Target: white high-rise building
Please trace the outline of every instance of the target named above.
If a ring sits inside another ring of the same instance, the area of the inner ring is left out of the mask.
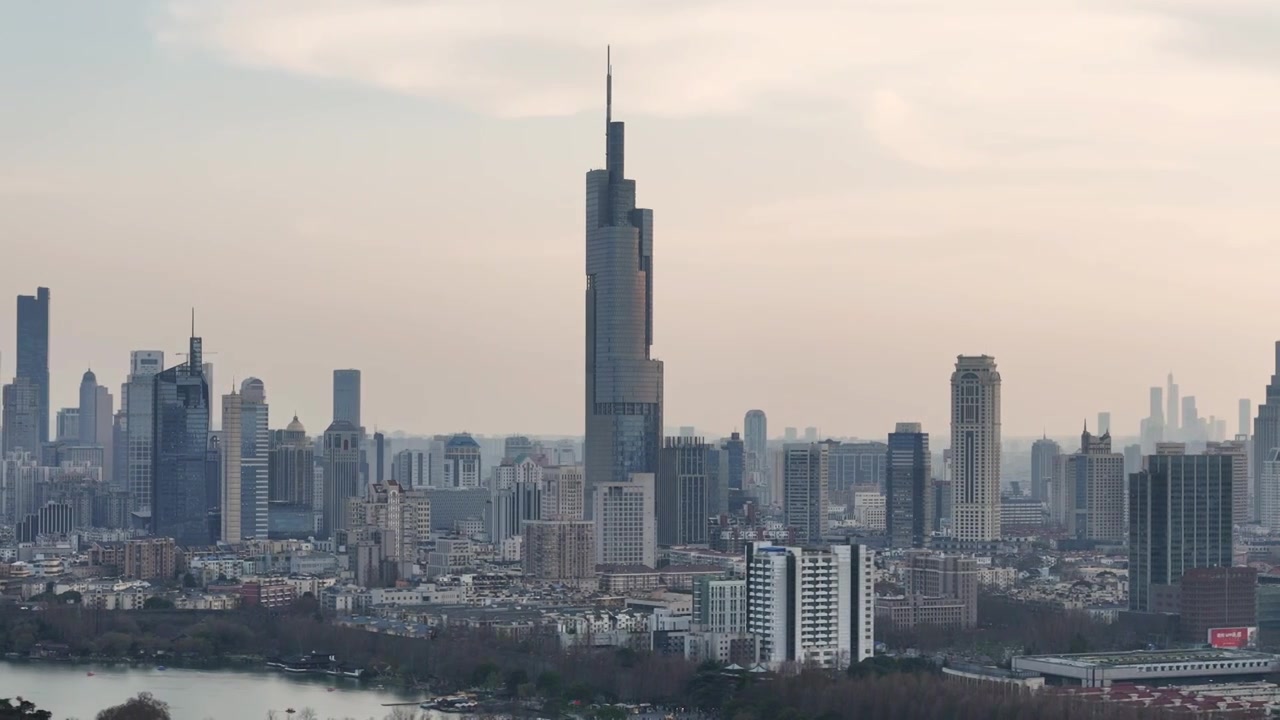
[[[1272,448],[1265,457],[1258,475],[1257,503],[1262,525],[1266,527],[1272,532],[1280,532],[1280,448]]]
[[[234,391],[230,394],[222,396],[222,416],[223,427],[220,446],[221,481],[220,485],[221,529],[220,537],[222,541],[231,544],[239,544],[244,538],[242,518],[242,396]]]
[[[423,451],[406,449],[395,454],[392,461],[391,479],[405,488],[415,489],[421,489],[428,486],[430,477],[429,454]]]
[[[1232,472],[1232,487],[1233,523],[1240,525],[1246,524],[1250,521],[1249,506],[1249,446],[1246,438],[1232,441],[1216,442],[1208,442],[1204,454],[1217,455],[1229,455],[1233,457]]]
[[[1001,401],[1000,396],[1001,378],[993,357],[984,356],[959,356],[951,380],[952,409],[951,430],[953,513],[953,535],[960,541],[988,542],[1000,540]]]
[[[821,543],[828,527],[828,504],[829,446],[824,443],[789,443],[784,446],[782,463],[783,505],[786,525],[795,531],[797,540],[806,543]]]
[[[270,444],[269,407],[266,401],[264,382],[251,376],[241,383],[241,525],[245,538],[267,538],[269,530],[269,448]],[[224,429],[227,421],[223,418]]]
[[[596,525],[596,564],[622,565],[656,567],[657,551],[655,497],[655,475],[651,473],[634,473],[627,482],[604,483],[596,484],[592,491],[593,513],[592,517]]]
[[[760,662],[773,670],[788,666],[815,665],[828,668],[843,668],[872,656],[874,648],[874,552],[862,545],[835,545],[827,549],[773,546],[766,542],[755,542],[747,549],[747,630],[760,639]]]
[[[154,377],[164,369],[164,355],[162,351],[141,350],[131,352],[130,375],[122,390],[122,405],[125,411],[125,450],[127,457],[124,465],[128,476],[124,484],[129,492],[132,512],[144,517],[149,517],[151,508],[154,438]]]
[[[445,445],[443,453],[444,457],[441,486],[460,488],[472,488],[481,487],[481,450],[479,445],[471,435],[463,433],[452,436]]]
[[[584,501],[585,481],[583,467],[579,464],[544,468],[543,475],[545,486],[541,516],[544,520],[575,521],[584,519]]]
[[[508,490],[520,483],[537,485],[541,487],[543,483],[543,468],[528,455],[523,455],[517,460],[504,459],[501,464],[494,468],[494,482],[493,489],[500,491]]]

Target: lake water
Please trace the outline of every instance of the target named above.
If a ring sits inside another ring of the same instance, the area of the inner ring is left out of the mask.
[[[84,664],[0,662],[0,698],[21,696],[36,703],[39,708],[51,711],[55,720],[93,720],[98,711],[146,691],[168,704],[173,720],[265,720],[273,709],[279,720],[288,720],[286,709],[312,708],[321,720],[350,718],[382,720],[394,710],[381,704],[425,699],[423,695],[376,688],[349,679],[287,675],[270,669],[259,672],[137,668]]]

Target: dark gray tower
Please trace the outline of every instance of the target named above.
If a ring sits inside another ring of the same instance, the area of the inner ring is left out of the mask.
[[[657,473],[662,437],[663,364],[650,356],[653,334],[653,259],[652,210],[636,208],[636,183],[624,177],[624,123],[611,121],[611,68],[606,79],[606,169],[586,173],[586,289],[585,478],[588,485],[625,481],[631,473]]]
[[[153,536],[173,537],[180,546],[208,545],[210,540],[208,521],[210,506],[206,476],[210,442],[210,416],[209,391],[202,364],[202,339],[192,335],[187,363],[167,369],[153,377],[153,440],[151,511]]]
[[[17,296],[17,331],[16,346],[17,350],[16,377],[26,378],[35,389],[37,397],[37,427],[39,444],[49,442],[49,420],[50,412],[49,389],[49,335],[50,293],[48,288],[39,287],[35,296]],[[29,448],[31,452],[38,455],[38,448]]]

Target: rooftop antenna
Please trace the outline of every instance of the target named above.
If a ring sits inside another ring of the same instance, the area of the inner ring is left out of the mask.
[[[606,132],[608,129],[608,125],[611,121],[612,87],[611,46],[607,45],[606,57],[607,63],[606,90]]]
[[[193,306],[191,309],[191,337],[195,337],[195,311]]]

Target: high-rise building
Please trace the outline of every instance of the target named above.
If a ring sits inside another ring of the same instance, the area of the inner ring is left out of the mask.
[[[1248,437],[1251,432],[1251,422],[1252,412],[1251,401],[1247,398],[1242,398],[1238,400],[1238,422],[1237,437],[1242,436]]]
[[[1213,567],[1189,569],[1185,572],[1179,582],[1179,629],[1182,640],[1199,644],[1205,642],[1211,628],[1248,627],[1258,625],[1258,570],[1252,567]]]
[[[782,473],[784,501],[784,524],[793,530],[799,542],[816,544],[822,542],[828,527],[829,446],[825,443],[789,443],[784,446]]]
[[[78,444],[80,429],[80,407],[66,407],[58,410],[56,414],[55,427],[55,442]]]
[[[891,548],[925,547],[934,526],[933,495],[929,441],[928,433],[923,433],[921,423],[897,423],[895,431],[888,436],[886,495],[886,528]]]
[[[361,371],[356,369],[339,369],[333,371],[333,418],[334,422],[343,421],[348,422],[357,428],[361,428]]]
[[[726,489],[731,492],[743,491],[743,486],[746,466],[745,449],[745,444],[739,432],[733,432],[730,437],[721,441],[721,450],[726,469]]]
[[[525,523],[522,548],[523,574],[525,578],[540,580],[589,580],[595,577],[594,548],[594,523],[590,521],[556,520],[539,520]]]
[[[1101,435],[1110,435],[1111,423],[1111,413],[1107,411],[1098,412],[1097,421],[1097,432]]]
[[[734,579],[704,575],[695,579],[693,586],[693,606],[691,622],[699,632],[737,634],[746,632],[747,624],[747,584],[744,578]]]
[[[819,431],[816,426],[809,426],[804,429],[803,441],[811,443],[818,441]]]
[[[243,471],[242,438],[242,395],[233,392],[222,396],[222,417],[223,428],[219,441],[221,482],[219,487],[220,493],[221,530],[220,537],[224,543],[239,544],[245,537],[242,518]]]
[[[143,350],[131,352],[131,368],[129,377],[122,389],[122,404],[125,410],[126,460],[126,490],[130,493],[131,510],[141,519],[149,519],[151,514],[154,454],[155,396],[155,377],[163,370],[164,352]]]
[[[921,610],[918,614],[927,616],[929,609],[940,610],[943,604],[926,602],[930,599],[944,599],[954,601],[961,607],[955,624],[962,628],[971,628],[976,626],[978,618],[977,596],[978,592],[978,573],[976,560],[971,557],[923,552],[914,552],[908,555],[905,582],[906,593]]]
[[[472,488],[481,486],[481,455],[480,446],[470,434],[462,433],[451,437],[445,445],[444,450],[443,476],[441,485],[445,487]]]
[[[744,448],[748,470],[762,471],[767,464],[767,446],[768,442],[767,417],[763,410],[754,409],[747,412],[744,418]]]
[[[707,539],[707,519],[712,514],[709,509],[709,497],[713,483],[709,458],[712,448],[699,437],[667,437],[661,453],[656,484],[657,543],[668,546],[706,543]]]
[[[1230,441],[1213,441],[1206,444],[1205,453],[1211,455],[1229,455],[1233,457],[1232,472],[1232,517],[1235,524],[1247,524],[1250,519],[1248,502],[1249,498],[1249,449],[1247,440],[1242,439]]]
[[[592,491],[593,515],[596,541],[595,558],[596,564],[621,565],[656,567],[657,549],[657,538],[654,489],[655,475],[648,473],[636,473],[628,481],[595,485]]]
[[[543,519],[572,521],[583,520],[585,511],[584,502],[585,485],[583,467],[579,465],[567,465],[544,468],[543,475],[545,486],[541,516]]]
[[[530,455],[521,454],[517,460],[504,459],[500,465],[494,468],[493,482],[492,487],[496,490],[503,490],[508,489],[519,483],[527,483],[542,486],[543,482],[543,468]]]
[[[90,369],[84,373],[79,389],[78,431],[77,436],[80,443],[86,445],[93,445],[99,442],[97,435],[98,430],[97,415],[97,393],[98,385],[95,374]]]
[[[1254,422],[1251,449],[1251,467],[1257,468],[1255,494],[1260,499],[1256,504],[1259,513],[1262,513],[1262,497],[1270,494],[1280,499],[1280,487],[1264,487],[1262,468],[1269,459],[1273,449],[1280,448],[1280,340],[1274,344],[1275,369],[1265,390],[1265,401],[1258,405],[1256,418]],[[1255,519],[1268,526],[1280,523],[1280,517],[1260,515]],[[1271,507],[1276,512],[1280,512],[1280,504]]]
[[[50,399],[49,351],[50,347],[50,290],[40,286],[34,296],[17,295],[16,349],[17,357],[15,377],[27,379],[36,394],[36,417],[37,445],[30,450],[34,453],[40,445],[49,441]]]
[[[1199,418],[1196,400],[1195,396],[1186,396],[1181,398],[1181,430],[1180,441],[1191,444],[1199,444],[1204,442],[1208,439],[1207,428],[1202,427],[1201,419]]]
[[[1061,454],[1061,448],[1057,442],[1049,439],[1045,436],[1033,443],[1031,451],[1031,498],[1039,502],[1049,502],[1049,484],[1055,474],[1058,459]]]
[[[807,665],[838,669],[860,662],[874,654],[874,553],[863,545],[834,545],[827,549],[774,546],[762,541],[747,546],[747,630],[760,639],[760,662],[771,669]]]
[[[960,541],[987,542],[998,540],[1000,536],[1001,378],[993,357],[984,356],[959,356],[951,380],[952,409],[951,426],[951,443],[953,475],[953,535]]]
[[[1258,475],[1256,502],[1260,523],[1274,533],[1280,530],[1280,446],[1270,450],[1261,464]]]
[[[391,478],[404,487],[415,489],[425,488],[429,485],[430,467],[430,456],[424,451],[406,449],[395,454],[392,464]]]
[[[1129,534],[1130,610],[1151,613],[1158,605],[1156,601],[1170,586],[1176,586],[1184,573],[1192,568],[1232,566],[1232,517],[1233,455],[1186,455],[1178,445],[1164,443],[1157,454],[1146,458],[1146,469],[1130,477]]]
[[[885,443],[876,441],[856,442],[840,442],[828,441],[829,451],[829,488],[831,493],[840,495],[842,501],[848,502],[847,493],[857,490],[864,491],[869,486],[874,486],[877,491],[884,492],[887,473],[887,456],[888,448]]]
[[[320,538],[334,539],[335,531],[347,528],[348,504],[352,498],[360,498],[363,494],[360,473],[360,451],[361,429],[347,420],[336,420],[326,429],[323,439],[323,483],[324,499],[321,514]]]
[[[373,436],[374,462],[374,474],[375,482],[382,483],[386,478],[386,463],[389,447],[384,434],[380,432],[375,432]]]
[[[241,432],[240,436],[241,458],[241,520],[244,537],[266,539],[269,532],[269,455],[270,447],[269,406],[266,400],[264,382],[251,376],[241,383]],[[224,429],[228,425],[224,417],[223,422]]]
[[[654,335],[653,306],[653,210],[636,208],[636,182],[625,177],[624,123],[612,121],[612,77],[610,68],[606,83],[606,169],[588,171],[586,178],[586,258],[585,465],[586,481],[593,488],[599,484],[625,482],[633,473],[657,473],[663,430],[663,364],[650,356]]]
[[[526,436],[509,436],[504,439],[503,446],[504,448],[503,459],[506,460],[514,461],[523,455],[533,455],[536,450],[535,443]]]
[[[1182,437],[1182,426],[1180,408],[1179,386],[1175,382],[1171,371],[1167,377],[1166,396],[1166,419],[1164,441],[1176,441]]]
[[[522,535],[524,524],[529,521],[540,520],[543,506],[543,485],[540,481],[516,481],[506,488],[493,488],[491,526],[489,530],[491,542],[498,545],[509,538]]]
[[[38,457],[42,446],[40,421],[41,403],[39,387],[28,377],[16,376],[11,383],[4,386],[2,392],[3,452],[7,454],[12,452],[27,451]]]
[[[784,427],[784,443],[796,443],[799,439],[798,430],[794,427]]]
[[[301,508],[314,509],[315,502],[314,487],[315,470],[314,443],[307,437],[305,428],[296,415],[284,430],[280,431],[274,447],[270,448],[268,474],[268,498],[270,503],[280,503]]]
[[[392,482],[371,484],[364,500],[350,499],[348,507],[348,526],[357,534],[371,535],[374,530],[382,547],[382,556],[396,568],[395,577],[400,578],[412,578],[414,564],[418,562],[420,544],[429,538],[431,525],[431,503],[425,492],[412,490]]]
[[[1124,542],[1127,532],[1127,518],[1125,514],[1125,483],[1123,454],[1112,452],[1110,435],[1093,436],[1087,430],[1082,431],[1080,451],[1064,458],[1062,492],[1057,502],[1063,509],[1062,514],[1068,535],[1073,538],[1120,544]]]
[[[153,409],[153,456],[151,522],[152,534],[158,537],[173,537],[179,546],[206,545],[210,540],[208,493],[206,485],[206,465],[210,432],[210,394],[203,372],[201,338],[192,335],[187,362],[170,368],[154,376]]]

